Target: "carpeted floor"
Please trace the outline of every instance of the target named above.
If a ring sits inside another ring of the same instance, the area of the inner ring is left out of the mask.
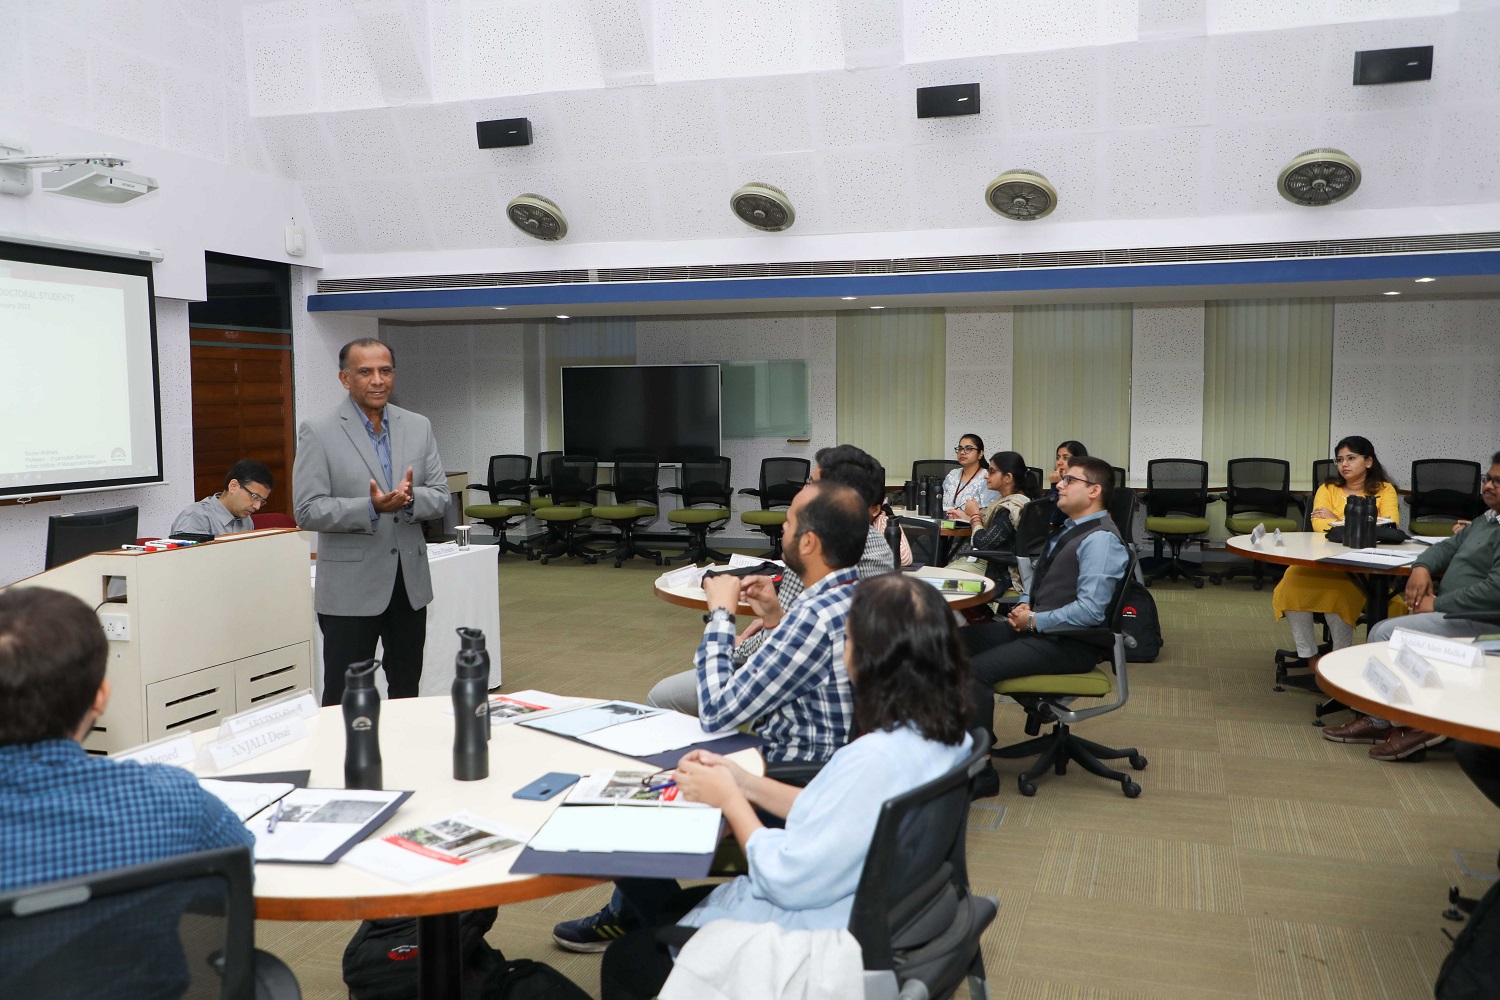
[[[1126,708],[1079,726],[1080,734],[1114,746],[1134,745],[1149,759],[1139,799],[1127,800],[1116,786],[1074,768],[1063,778],[1045,777],[1034,799],[1016,794],[1013,776],[1024,764],[1002,761],[1002,795],[975,805],[970,822],[969,863],[974,888],[1001,899],[1001,913],[985,938],[990,996],[996,1000],[1155,1000],[1253,998],[1284,1000],[1416,1000],[1426,997],[1448,947],[1442,913],[1450,883],[1478,896],[1495,877],[1500,815],[1465,779],[1447,753],[1432,752],[1424,764],[1380,764],[1365,757],[1367,748],[1324,742],[1312,725],[1314,696],[1302,691],[1272,692],[1272,650],[1290,642],[1285,626],[1271,621],[1270,588],[1258,593],[1244,580],[1202,590],[1164,582],[1154,587],[1167,643],[1158,662],[1130,666],[1131,698]],[[546,567],[506,554],[500,567],[504,688],[640,699],[659,676],[688,667],[702,627],[699,614],[655,600],[649,583],[660,570],[638,559],[619,569],[556,561]],[[609,895],[603,887],[501,909],[490,940],[508,955],[548,961],[596,996],[598,958],[562,952],[550,942],[552,923],[595,911]],[[354,925],[259,922],[258,943],[294,966],[307,1000],[344,1000],[338,961]],[[1020,709],[1008,705],[997,720],[1001,738],[1021,739]]]

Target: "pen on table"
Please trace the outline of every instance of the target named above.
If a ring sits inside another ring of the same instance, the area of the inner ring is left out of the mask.
[[[267,824],[267,834],[274,833],[278,822],[282,812],[283,799],[277,801],[276,807]]]
[[[677,782],[670,780],[663,783],[651,786],[647,786],[647,791],[658,791],[677,787]]]

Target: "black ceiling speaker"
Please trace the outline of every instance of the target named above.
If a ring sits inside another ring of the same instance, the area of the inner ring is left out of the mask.
[[[980,113],[980,85],[976,83],[917,88],[917,118],[948,117]]]
[[[1355,54],[1354,85],[1371,85],[1431,80],[1434,48],[1430,46],[1424,46],[1360,51]]]
[[[476,126],[479,149],[486,149],[523,146],[529,146],[532,141],[531,122],[526,118],[508,119],[477,122]]]

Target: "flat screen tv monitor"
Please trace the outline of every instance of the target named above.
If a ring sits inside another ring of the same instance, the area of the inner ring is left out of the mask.
[[[562,368],[563,453],[590,456],[601,462],[613,462],[621,454],[648,453],[669,464],[721,455],[721,411],[720,370],[718,364],[687,364],[679,365],[575,366]]]
[[[4,382],[0,409],[0,498],[85,492],[139,486],[164,481],[151,261],[32,246],[0,240],[0,375]]]
[[[135,543],[138,533],[138,509],[135,505],[114,508],[49,516],[45,561],[45,569],[51,569],[93,553],[117,549],[122,545]]]

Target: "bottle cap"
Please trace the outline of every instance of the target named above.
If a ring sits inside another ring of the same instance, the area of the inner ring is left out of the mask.
[[[487,682],[488,678],[488,663],[479,651],[471,649],[461,649],[455,659],[455,678],[465,680],[481,679]]]
[[[381,665],[381,661],[377,659],[371,659],[350,664],[346,671],[346,689],[359,689],[372,688],[374,684],[374,675]]]
[[[482,630],[470,627],[461,627],[455,630],[461,639],[461,650],[486,650],[485,636]]]

